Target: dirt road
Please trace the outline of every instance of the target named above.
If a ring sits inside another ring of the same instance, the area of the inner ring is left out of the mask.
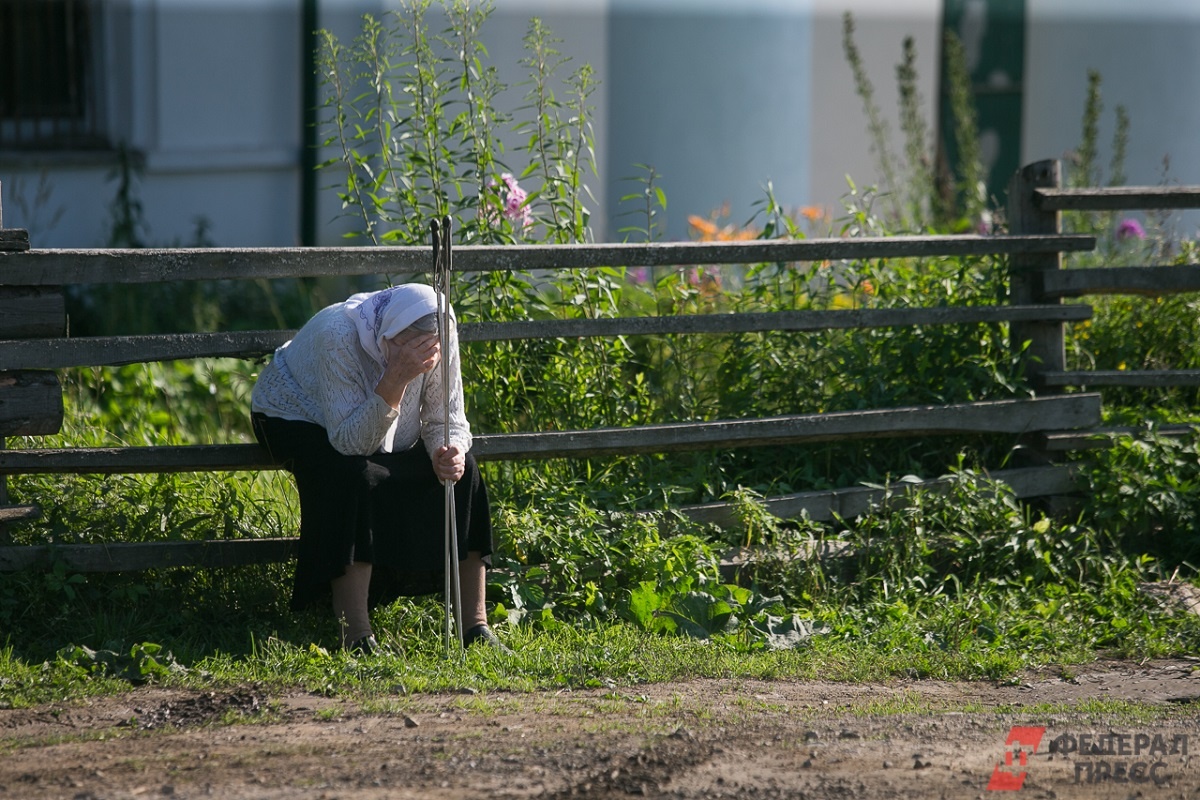
[[[884,685],[710,680],[601,690],[396,697],[368,709],[345,701],[302,694],[273,695],[253,686],[209,694],[150,688],[80,704],[0,711],[0,798],[106,800],[133,798],[524,798],[528,797],[827,798],[1196,798],[1200,786],[1200,662],[1174,661],[1145,664],[1106,663],[1078,670],[1074,676],[1032,675],[1014,685],[901,680]],[[1120,710],[1119,699],[1144,703],[1152,710],[1132,715]]]

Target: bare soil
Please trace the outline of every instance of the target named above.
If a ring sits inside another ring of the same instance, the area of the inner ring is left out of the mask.
[[[1068,673],[1031,674],[1012,684],[902,680],[876,685],[789,681],[705,680],[612,689],[397,697],[368,708],[343,700],[298,693],[272,694],[254,686],[204,693],[150,687],[80,703],[0,711],[0,798],[106,800],[133,798],[460,798],[593,797],[764,798],[1197,797],[1200,785],[1200,672],[1196,661],[1099,663]],[[1107,700],[1132,701],[1150,707],[1132,715]],[[994,793],[1002,783],[1015,791]]]

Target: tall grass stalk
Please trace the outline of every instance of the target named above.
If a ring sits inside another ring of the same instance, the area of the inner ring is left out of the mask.
[[[910,230],[912,223],[900,195],[900,184],[891,149],[890,128],[875,100],[874,87],[867,72],[855,38],[855,21],[852,12],[846,11],[843,16],[843,51],[853,74],[856,92],[862,101],[872,148],[888,197],[892,216],[901,230]]]
[[[900,110],[900,122],[904,140],[907,173],[906,183],[910,187],[907,205],[916,216],[913,224],[932,217],[939,218],[943,215],[937,204],[936,173],[928,146],[928,134],[923,100],[918,90],[916,65],[917,53],[913,37],[909,36],[904,38],[902,62],[896,68]]]
[[[986,185],[981,156],[977,115],[964,46],[958,36],[951,31],[947,31],[944,38],[944,47],[951,113],[954,121],[954,138],[958,156],[957,161],[959,170],[954,185],[960,205],[959,216],[969,221],[979,220],[987,206]]]

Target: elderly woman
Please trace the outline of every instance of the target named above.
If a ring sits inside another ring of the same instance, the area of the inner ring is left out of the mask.
[[[434,593],[440,587],[445,572],[445,479],[454,481],[464,643],[502,647],[487,625],[484,602],[485,574],[493,547],[487,490],[471,452],[472,436],[465,417],[456,326],[452,322],[447,336],[448,353],[440,352],[434,289],[420,284],[406,284],[375,292],[358,294],[320,311],[281,347],[259,375],[252,396],[252,421],[256,438],[294,475],[300,500],[301,530],[291,606],[297,610],[331,600],[344,648],[366,654],[377,648],[368,613],[371,605],[403,595]],[[449,393],[449,445],[444,444],[443,393]],[[447,358],[448,386],[443,383],[439,361]]]

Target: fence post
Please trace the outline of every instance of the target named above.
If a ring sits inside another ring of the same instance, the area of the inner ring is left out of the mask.
[[[65,308],[61,291],[44,288],[0,287],[0,338],[25,338],[41,335],[58,328],[60,317],[65,328]],[[50,412],[40,412],[39,416],[53,419],[55,411],[53,402],[46,392],[59,384],[53,373],[38,374],[30,371],[0,372],[0,391],[4,392],[3,402],[13,406],[13,411],[6,408],[0,416],[0,449],[6,448],[6,434],[21,433],[28,425],[21,421],[31,404],[50,407]],[[10,544],[9,521],[33,518],[41,513],[35,506],[12,507],[9,500],[7,475],[0,475],[0,544]],[[2,186],[0,186],[0,261],[30,249],[28,231],[21,229],[5,229],[3,223]],[[61,391],[60,387],[57,412],[61,425]],[[29,433],[40,433],[35,428]]]
[[[1007,213],[1010,233],[1014,235],[1047,234],[1060,234],[1060,216],[1057,211],[1041,209],[1035,201],[1034,188],[1058,188],[1061,184],[1061,166],[1058,160],[1046,160],[1030,164],[1017,171],[1009,185]],[[1011,326],[1011,345],[1018,353],[1027,342],[1023,358],[1025,373],[1034,389],[1038,394],[1061,393],[1061,389],[1046,386],[1043,374],[1065,370],[1065,352],[1063,322],[1014,322]],[[1013,254],[1009,261],[1010,303],[1017,305],[1059,303],[1058,299],[1044,297],[1042,271],[1061,269],[1062,253]]]

